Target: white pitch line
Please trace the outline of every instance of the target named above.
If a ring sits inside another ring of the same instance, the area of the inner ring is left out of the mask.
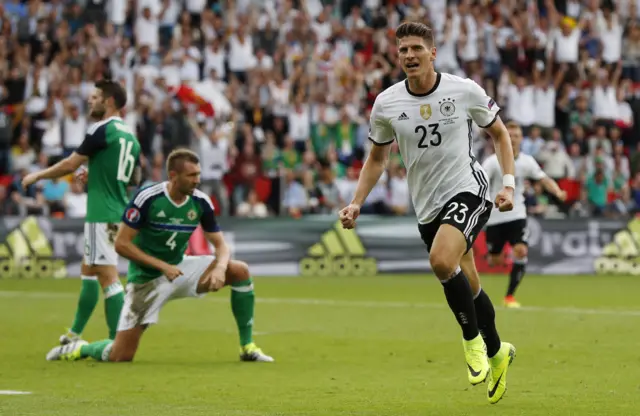
[[[361,301],[303,298],[257,298],[255,302],[266,304],[296,305],[317,306],[348,307],[382,309],[447,309],[446,302],[438,303],[418,303],[398,301],[394,302],[384,301]],[[525,312],[534,312],[579,315],[599,315],[640,317],[640,310],[582,308],[572,307],[555,307],[525,306],[518,309],[511,309],[514,313]],[[19,291],[0,291],[0,298],[5,298],[64,299],[77,298],[77,294],[62,292],[41,292]],[[228,303],[228,299],[213,296],[209,296],[204,300]],[[507,309],[503,307],[495,307],[500,310]]]
[[[27,395],[32,394],[31,392],[23,391],[5,390],[0,390],[0,395]]]
[[[448,308],[445,303],[420,303],[403,302],[371,301],[346,301],[326,299],[290,298],[257,298],[256,301],[260,303],[313,305],[324,306],[349,307],[376,308],[398,308],[443,309]],[[603,315],[626,316],[640,316],[640,310],[591,309],[587,308],[565,307],[547,307],[525,306],[518,309],[510,309],[515,312],[536,312],[570,314]],[[508,308],[502,307],[496,307],[496,309],[504,310]]]

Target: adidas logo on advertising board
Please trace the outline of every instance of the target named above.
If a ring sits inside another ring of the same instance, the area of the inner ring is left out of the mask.
[[[343,276],[372,275],[377,274],[377,264],[376,259],[366,256],[366,250],[355,231],[343,229],[340,222],[336,222],[332,228],[322,234],[319,242],[314,244],[308,249],[306,257],[301,260],[299,266],[300,274],[306,276]]]
[[[21,278],[25,279],[38,278],[61,278],[67,275],[65,260],[53,258],[53,251],[47,237],[34,217],[28,217],[15,228],[7,234],[4,242],[0,244],[0,278]]]
[[[626,229],[621,230],[614,234],[612,241],[604,246],[602,250],[601,256],[596,259],[594,266],[596,273],[601,274],[621,274],[640,275],[640,218],[635,218],[628,223]]]

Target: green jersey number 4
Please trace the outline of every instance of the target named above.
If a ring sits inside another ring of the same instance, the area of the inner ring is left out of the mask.
[[[178,233],[176,232],[174,232],[168,239],[165,244],[173,251],[176,247],[177,243],[176,243],[175,239]]]
[[[135,164],[135,159],[131,153],[133,145],[133,141],[128,141],[123,138],[119,138],[120,147],[119,158],[117,170],[117,180],[122,182],[129,183],[134,170]]]

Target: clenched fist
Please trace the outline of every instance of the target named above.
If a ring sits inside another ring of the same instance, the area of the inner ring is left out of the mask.
[[[352,229],[355,227],[356,221],[360,213],[360,205],[356,204],[351,204],[339,211],[339,217],[342,224],[343,228],[348,229]]]
[[[514,193],[514,189],[510,187],[504,187],[497,195],[495,199],[495,206],[498,208],[500,212],[511,211],[514,206],[513,197]]]

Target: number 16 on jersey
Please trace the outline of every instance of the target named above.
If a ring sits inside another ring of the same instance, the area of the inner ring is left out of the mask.
[[[135,159],[132,153],[133,142],[125,140],[124,138],[119,138],[120,147],[119,158],[117,170],[117,180],[127,183],[129,182],[133,173],[135,166]]]

